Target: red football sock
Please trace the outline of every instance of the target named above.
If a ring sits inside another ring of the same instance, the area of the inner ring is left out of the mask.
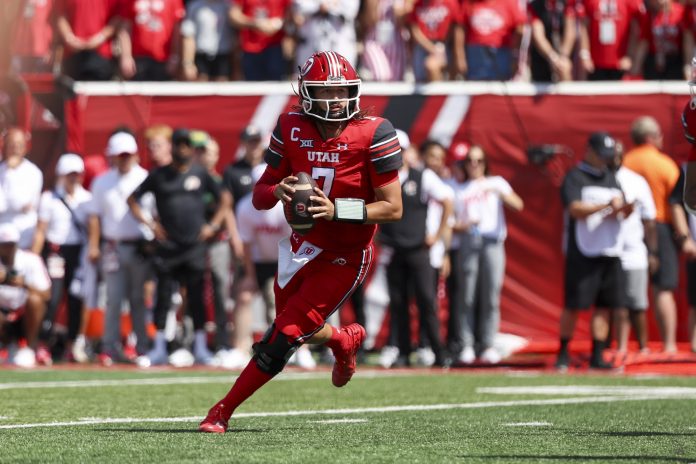
[[[235,382],[233,386],[224,398],[218,402],[217,406],[221,407],[229,419],[235,409],[266,383],[271,380],[273,376],[260,370],[253,358],[242,372]]]
[[[332,334],[330,339],[324,344],[328,347],[333,351],[340,348],[343,337],[343,333],[337,328],[333,326],[330,326],[332,330]]]

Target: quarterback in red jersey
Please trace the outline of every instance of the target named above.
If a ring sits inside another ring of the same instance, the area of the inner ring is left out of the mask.
[[[318,184],[312,199],[315,205],[309,209],[316,221],[315,226],[303,236],[296,233],[279,243],[279,262],[275,285],[277,316],[262,340],[253,346],[254,356],[226,396],[212,407],[198,429],[203,432],[225,433],[232,413],[241,403],[282,370],[290,357],[302,343],[326,344],[336,357],[331,382],[338,387],[345,386],[355,371],[356,353],[365,336],[365,329],[358,324],[350,324],[340,330],[326,323],[326,319],[342,305],[365,278],[373,257],[372,241],[377,224],[400,220],[402,212],[401,189],[397,174],[401,164],[401,150],[396,133],[390,122],[382,118],[366,116],[359,107],[361,81],[353,67],[343,56],[331,51],[312,54],[299,71],[299,109],[280,115],[265,157],[268,166],[253,190],[253,204],[258,209],[270,209],[279,201],[290,202],[297,173],[308,172]]]

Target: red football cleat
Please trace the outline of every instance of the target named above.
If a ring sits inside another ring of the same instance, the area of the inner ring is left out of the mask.
[[[342,342],[340,348],[334,351],[335,362],[332,373],[332,382],[334,386],[341,387],[347,384],[351,379],[356,369],[356,358],[357,352],[363,341],[366,335],[365,329],[359,324],[353,323],[340,330],[346,334]]]
[[[200,424],[198,429],[200,432],[224,434],[228,428],[228,419],[224,418],[223,410],[221,406],[215,405],[209,411],[205,419]]]

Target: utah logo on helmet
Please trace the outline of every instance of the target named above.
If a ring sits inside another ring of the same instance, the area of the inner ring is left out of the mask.
[[[314,53],[308,58],[299,71],[298,84],[302,109],[306,114],[325,121],[343,121],[351,119],[360,112],[359,104],[361,80],[353,67],[346,58],[336,52],[328,51]],[[329,103],[337,101],[314,98],[314,89],[327,86],[336,87],[348,87],[348,98],[339,100],[347,103],[345,111],[341,115],[331,114],[329,110]],[[318,102],[326,102],[325,109],[320,106]]]

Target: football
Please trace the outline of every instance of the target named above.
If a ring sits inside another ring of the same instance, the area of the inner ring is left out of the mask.
[[[286,219],[288,223],[294,231],[301,235],[305,234],[313,228],[315,221],[308,209],[314,203],[310,200],[310,196],[315,195],[313,188],[317,186],[315,180],[308,174],[304,172],[300,172],[294,175],[299,179],[292,185],[296,190],[292,197],[290,203],[286,203],[284,210]]]

